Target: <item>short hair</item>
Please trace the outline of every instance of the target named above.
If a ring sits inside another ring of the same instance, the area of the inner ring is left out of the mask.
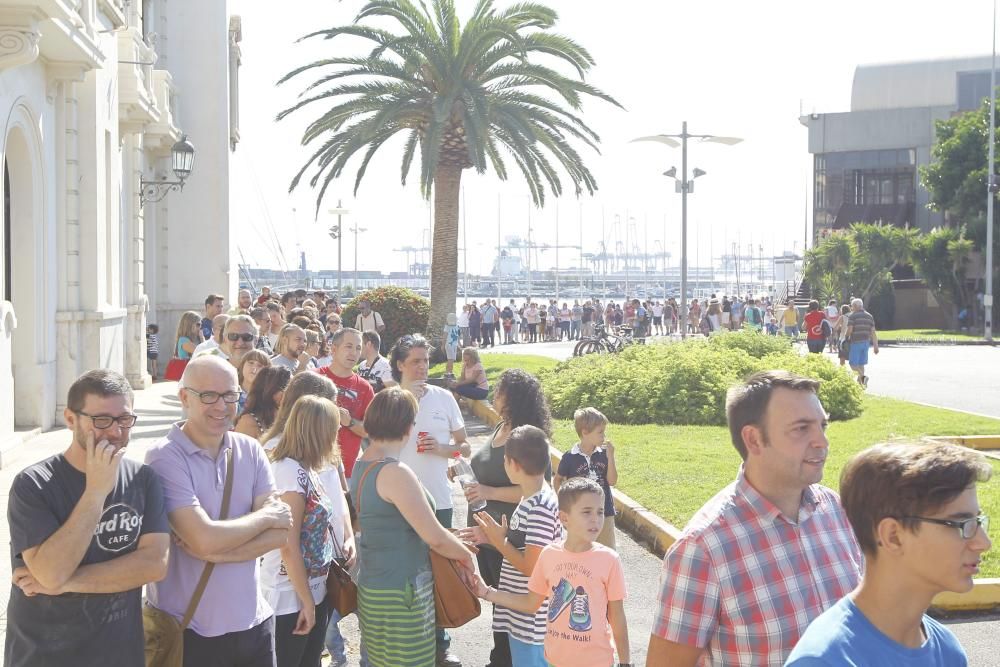
[[[429,355],[434,351],[429,342],[421,334],[410,334],[401,337],[391,349],[389,359],[391,371],[393,378],[396,382],[401,382],[402,378],[402,373],[398,368],[399,363],[405,361],[409,354],[414,349],[421,348],[426,349]]]
[[[594,407],[587,407],[576,410],[574,414],[574,425],[578,436],[582,436],[586,432],[590,432],[599,427],[608,424],[608,420],[606,416]]]
[[[370,343],[376,350],[380,349],[381,342],[381,338],[379,334],[375,331],[367,331],[362,334],[362,343]]]
[[[253,308],[249,311],[249,315],[254,321],[266,319],[268,318],[268,314],[266,309],[262,307],[258,306]]]
[[[462,353],[463,358],[468,357],[471,359],[473,364],[477,364],[481,363],[480,355],[477,349],[471,347],[463,348]]]
[[[297,298],[293,291],[288,291],[283,294],[280,299],[281,305],[283,305],[289,301],[293,301]]]
[[[84,373],[74,381],[69,390],[67,400],[67,408],[74,413],[78,413],[83,409],[87,396],[94,395],[103,398],[117,396],[125,396],[130,406],[134,401],[134,393],[128,381],[121,373],[108,369],[96,369]]]
[[[810,311],[815,311],[819,310],[820,306],[819,301],[815,299],[813,299],[809,301],[808,308]]]
[[[852,307],[856,307],[860,309],[864,309],[864,304],[862,299],[860,298],[853,298],[850,303]]]
[[[223,337],[227,334],[232,326],[236,323],[241,323],[247,325],[256,336],[259,333],[258,328],[252,317],[245,314],[239,314],[229,318],[226,323],[223,330]]]
[[[310,395],[320,396],[336,402],[337,394],[337,389],[332,380],[315,372],[303,372],[294,376],[286,388],[283,396],[282,403],[273,424],[260,438],[260,442],[264,444],[282,433],[291,411],[292,406],[301,396]]]
[[[377,393],[368,407],[364,417],[364,427],[370,439],[381,441],[396,441],[402,439],[413,427],[418,409],[418,403],[413,394],[399,387],[394,386]]]
[[[155,334],[159,332],[159,328],[157,324],[149,323],[148,322],[147,327],[147,329],[151,331],[150,332]]]
[[[301,314],[292,318],[291,323],[298,326],[304,330],[311,324],[312,320],[307,316],[303,314]]]
[[[595,481],[587,477],[573,477],[563,482],[559,487],[557,494],[559,510],[565,512],[569,512],[579,499],[586,494],[596,494],[600,496],[602,507],[604,502],[604,492],[601,486]]]
[[[270,453],[270,460],[277,461],[288,458],[293,460],[309,471],[314,471],[340,464],[340,449],[337,442],[337,438],[340,425],[340,412],[336,403],[324,397],[309,395],[304,395],[294,402],[280,440],[276,447]]]
[[[269,311],[273,311],[281,313],[283,315],[284,313],[281,304],[272,300],[268,300],[264,305],[264,308]]]
[[[743,383],[730,388],[726,398],[726,415],[733,444],[743,460],[747,460],[747,448],[742,435],[742,429],[749,424],[763,429],[763,421],[772,395],[775,389],[784,388],[796,391],[806,391],[817,393],[819,381],[797,375],[785,370],[770,370],[754,372]]]
[[[349,327],[343,327],[334,333],[330,340],[330,344],[333,346],[339,346],[343,338],[347,335],[356,335],[363,339],[362,333],[357,329]]]
[[[212,305],[217,301],[220,300],[224,301],[225,299],[224,295],[214,294],[210,294],[205,298],[204,304],[206,307]]]
[[[846,304],[841,307],[841,314],[846,315],[850,314],[850,306]]]
[[[509,436],[505,446],[505,456],[515,462],[529,475],[543,475],[550,465],[549,451],[550,443],[544,431],[534,426],[524,425],[514,429]]]
[[[889,444],[879,444],[862,451],[851,459],[842,471],[840,483],[841,502],[863,552],[870,558],[877,554],[876,529],[884,518],[896,518],[908,531],[917,532],[919,522],[905,517],[925,516],[937,511],[975,483],[988,481],[993,470],[981,453],[954,444],[926,442],[902,442]]]

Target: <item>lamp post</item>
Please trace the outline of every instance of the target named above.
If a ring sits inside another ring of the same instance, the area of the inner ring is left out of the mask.
[[[150,181],[140,178],[140,209],[148,202],[160,202],[171,191],[179,191],[183,189],[186,179],[192,171],[195,151],[192,143],[188,140],[187,135],[183,135],[171,148],[171,167],[178,180],[170,181],[163,179],[156,181]]]
[[[676,175],[677,169],[673,166],[663,174],[675,180],[675,191],[682,193],[681,248],[681,263],[680,267],[681,289],[681,298],[679,318],[682,339],[686,337],[687,297],[687,195],[693,191],[693,180],[707,173],[695,167],[692,179],[688,180],[687,161],[687,153],[688,139],[699,139],[703,142],[721,143],[727,145],[733,145],[741,142],[742,138],[689,134],[687,130],[687,122],[683,121],[681,134],[670,135],[664,134],[637,138],[632,142],[649,141],[665,144],[674,148],[680,146],[682,150],[682,170],[680,180]]]
[[[342,200],[338,200],[338,204],[337,208],[329,209],[328,213],[337,216],[337,224],[329,228],[329,234],[331,238],[337,241],[338,258],[337,269],[337,297],[339,301],[342,297],[342,239],[343,233],[342,220],[342,216],[348,214],[348,210],[342,207]]]
[[[988,148],[988,178],[987,211],[986,219],[987,231],[986,248],[985,285],[983,305],[984,309],[984,337],[986,341],[992,341],[993,271],[993,228],[995,223],[994,218],[994,201],[1000,186],[995,175],[995,108],[996,86],[996,25],[997,3],[993,1],[993,34],[990,90]]]
[[[367,228],[359,227],[356,222],[355,225],[349,229],[354,235],[354,273],[353,290],[356,296],[358,293],[358,238],[359,234],[367,231]]]

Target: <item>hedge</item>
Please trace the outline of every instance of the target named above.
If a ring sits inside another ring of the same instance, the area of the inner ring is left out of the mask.
[[[409,334],[426,332],[430,311],[430,301],[412,290],[398,287],[380,287],[362,292],[348,303],[341,314],[344,326],[353,327],[360,312],[360,302],[368,299],[372,305],[372,310],[380,313],[386,328],[382,335],[383,349],[388,350],[400,337]]]
[[[598,407],[613,423],[725,425],[725,398],[727,389],[757,370],[784,369],[821,380],[820,398],[831,419],[850,419],[862,413],[862,390],[849,373],[821,355],[802,356],[793,350],[787,340],[765,336],[754,332],[739,332],[682,342],[630,347],[616,355],[591,355],[571,359],[540,375],[554,418],[571,419],[576,408],[587,406]]]

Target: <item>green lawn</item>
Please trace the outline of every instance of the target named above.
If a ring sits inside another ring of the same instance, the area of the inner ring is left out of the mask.
[[[892,330],[878,330],[878,337],[880,341],[921,341],[944,342],[955,340],[974,340],[982,338],[982,330],[973,333],[935,329],[894,329]]]
[[[740,461],[725,427],[677,426],[629,426],[611,424],[607,436],[615,443],[619,470],[618,488],[674,525],[682,527],[698,508],[735,477]],[[853,454],[870,445],[891,439],[924,435],[1000,434],[1000,420],[986,418],[884,398],[866,396],[864,416],[853,420],[831,423],[828,431],[831,447],[824,483],[837,490],[839,475],[845,463]],[[984,514],[1000,518],[1000,461],[993,461],[994,478],[979,489],[980,501]],[[555,445],[564,452],[577,441],[572,422],[558,419],[555,426]],[[1000,577],[1000,555],[995,548],[984,556],[981,577]],[[990,538],[1000,546],[1000,519],[990,527]]]
[[[554,359],[537,355],[524,355],[489,353],[482,353],[480,357],[487,375],[491,397],[496,382],[500,374],[508,368],[520,368],[533,375],[544,369],[553,368],[558,362]],[[433,366],[429,370],[429,377],[434,378],[443,376],[446,366],[444,362]],[[460,360],[455,362],[454,373],[458,375],[461,368]]]

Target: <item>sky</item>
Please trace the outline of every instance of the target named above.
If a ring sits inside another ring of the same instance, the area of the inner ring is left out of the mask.
[[[810,192],[811,161],[800,113],[847,112],[856,65],[990,53],[992,4],[984,0],[839,0],[835,2],[676,0],[546,0],[560,15],[554,31],[570,36],[589,50],[596,62],[586,80],[619,100],[624,110],[599,100],[587,100],[581,115],[601,137],[600,153],[577,146],[598,182],[599,192],[576,199],[571,186],[561,198],[549,197],[544,209],[533,208],[518,170],[504,183],[493,173],[463,172],[463,212],[468,239],[460,232],[459,271],[467,254],[469,272],[488,273],[499,238],[528,235],[529,218],[535,243],[583,247],[583,252],[599,252],[602,237],[612,252],[619,242],[653,254],[665,247],[676,266],[680,250],[681,200],[663,171],[680,163],[680,150],[658,144],[629,142],[639,136],[679,133],[685,120],[690,133],[742,137],[738,145],[689,143],[689,167],[706,170],[689,199],[688,224],[690,264],[706,266],[737,243],[765,256],[802,251]],[[318,102],[277,123],[276,114],[294,103],[313,75],[304,75],[281,86],[275,84],[288,70],[323,57],[363,54],[366,46],[357,40],[295,42],[309,31],[352,23],[364,0],[288,0],[284,3],[230,0],[230,12],[242,15],[243,34],[240,85],[240,142],[233,156],[234,220],[244,261],[254,267],[295,268],[302,251],[311,270],[337,269],[338,247],[326,231],[335,220],[328,210],[343,201],[345,229],[357,226],[365,231],[345,234],[342,249],[343,270],[355,269],[355,236],[360,270],[403,271],[412,256],[397,249],[426,246],[431,209],[419,193],[419,171],[415,165],[405,186],[400,183],[402,137],[383,146],[371,164],[356,196],[353,192],[357,158],[329,189],[316,217],[316,194],[305,181],[290,195],[287,186],[313,150],[300,144],[303,128],[324,111]],[[580,249],[570,246],[559,251],[559,267],[578,266]],[[543,269],[556,266],[556,251],[550,248],[531,260]],[[462,18],[472,10],[475,0],[456,0]]]

